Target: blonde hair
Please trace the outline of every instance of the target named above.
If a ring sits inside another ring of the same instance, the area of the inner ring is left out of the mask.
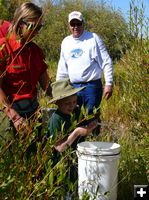
[[[21,6],[17,8],[14,14],[14,19],[13,17],[12,23],[9,29],[9,32],[13,32],[12,31],[16,34],[20,33],[19,32],[19,27],[21,23],[23,20],[27,21],[36,19],[40,18],[38,19],[42,18],[42,9],[36,5],[30,2],[26,2],[21,5]]]

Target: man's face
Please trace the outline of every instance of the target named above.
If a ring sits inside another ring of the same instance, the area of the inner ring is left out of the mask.
[[[80,21],[76,19],[72,19],[74,20],[71,20],[69,24],[69,28],[74,38],[79,38],[82,34],[84,30],[84,26],[83,22]]]

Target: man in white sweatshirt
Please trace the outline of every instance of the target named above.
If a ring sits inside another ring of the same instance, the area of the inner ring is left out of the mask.
[[[112,61],[101,38],[95,33],[89,32],[84,29],[84,25],[85,21],[81,13],[77,11],[74,11],[69,14],[68,19],[69,27],[71,35],[66,37],[62,42],[61,47],[60,59],[58,65],[56,79],[62,79],[68,77],[75,87],[79,87],[86,86],[86,88],[78,93],[78,103],[80,106],[84,105],[88,110],[88,114],[92,114],[94,108],[99,108],[102,97],[102,94],[108,100],[112,94],[113,76],[113,70]],[[101,83],[102,72],[104,73],[104,77],[105,81],[104,92],[102,89],[102,81]]]

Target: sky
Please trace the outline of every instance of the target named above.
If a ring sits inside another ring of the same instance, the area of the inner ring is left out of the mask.
[[[143,2],[143,3],[145,7],[145,16],[149,18],[149,0],[95,0],[98,2],[104,2],[109,5],[113,7],[113,8],[117,10],[117,9],[121,11],[121,12],[127,21],[129,14],[129,5],[131,1],[134,1],[135,2],[135,6],[137,2]],[[42,2],[42,1],[44,2],[45,0],[33,0],[33,2]],[[140,3],[137,5],[141,6],[141,4]]]
[[[128,19],[129,11],[129,5],[131,1],[132,0],[106,0],[104,1],[113,7],[113,8],[117,10],[118,9],[121,11],[126,20]],[[145,16],[149,18],[149,0],[135,0],[135,2],[139,2],[143,2],[143,3],[145,7]],[[141,5],[140,3],[137,5],[141,6]]]

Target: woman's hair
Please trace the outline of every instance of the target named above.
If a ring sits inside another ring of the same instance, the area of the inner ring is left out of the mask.
[[[14,19],[13,17],[12,23],[9,30],[11,33],[12,31],[15,32],[17,35],[19,31],[19,27],[21,23],[23,20],[26,21],[37,19],[42,17],[42,9],[36,5],[30,2],[25,2],[27,3],[23,3],[20,7],[19,6],[16,10],[14,14]]]

